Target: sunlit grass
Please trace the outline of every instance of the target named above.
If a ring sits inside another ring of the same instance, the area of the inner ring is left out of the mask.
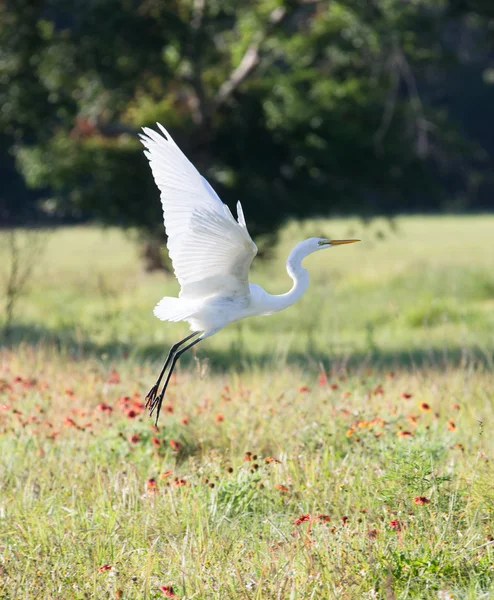
[[[0,598],[174,598],[305,599],[486,599],[494,596],[494,446],[493,423],[494,276],[492,270],[494,217],[399,218],[395,234],[379,222],[365,229],[356,221],[318,221],[285,227],[273,260],[256,264],[252,280],[277,293],[289,288],[283,262],[294,242],[312,235],[362,237],[363,244],[318,253],[306,261],[313,283],[301,303],[274,317],[253,319],[224,330],[177,368],[157,430],[143,409],[143,397],[154,380],[167,346],[187,332],[185,326],[159,323],[150,311],[160,296],[177,292],[175,281],[142,271],[135,246],[115,229],[67,228],[51,234],[33,281],[17,306],[17,319],[10,339],[0,352]]]
[[[292,246],[305,237],[323,234],[334,237],[359,236],[362,243],[321,252],[307,258],[305,262],[311,276],[311,286],[301,301],[286,311],[269,317],[257,317],[231,326],[205,344],[200,351],[211,357],[213,366],[271,361],[278,365],[288,354],[291,361],[306,362],[308,356],[377,356],[388,363],[401,352],[420,355],[424,347],[458,356],[465,348],[494,348],[494,273],[492,269],[494,217],[484,215],[473,217],[410,217],[397,219],[397,230],[377,221],[366,227],[356,220],[315,221],[289,225],[282,231],[280,243],[270,261],[255,260],[251,281],[264,285],[272,294],[289,290],[291,283],[285,271],[284,262]],[[50,236],[28,293],[18,304],[18,326],[12,339],[56,340],[77,350],[87,348],[105,353],[145,354],[158,358],[164,348],[187,333],[187,325],[165,325],[154,318],[151,309],[163,295],[177,295],[178,289],[175,279],[159,273],[145,274],[133,241],[116,230],[69,228],[60,230]]]
[[[494,504],[492,375],[478,364],[443,372],[419,370],[389,374],[363,368],[314,376],[295,369],[222,376],[181,373],[170,392],[160,430],[155,430],[142,407],[142,397],[154,374],[150,368],[91,359],[73,360],[49,350],[20,348],[15,354],[4,351],[1,364],[2,392],[1,428],[2,486],[0,499],[3,597],[114,597],[120,589],[124,598],[161,597],[160,586],[172,584],[176,597],[287,598],[389,598],[437,598],[438,591],[450,592],[453,598],[488,598],[494,591],[493,512]],[[413,500],[424,497],[426,505]]]

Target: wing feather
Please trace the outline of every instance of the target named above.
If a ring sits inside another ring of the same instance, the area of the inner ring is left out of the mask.
[[[229,209],[220,199],[206,179],[202,177],[178,146],[164,127],[158,124],[161,134],[149,128],[143,128],[144,134],[140,135],[156,184],[160,190],[165,227],[168,237],[168,248],[176,276],[181,286],[180,298],[203,298],[211,296],[240,296],[249,294],[248,274],[253,259],[257,253],[257,249],[248,232],[240,202],[237,206],[238,222]]]

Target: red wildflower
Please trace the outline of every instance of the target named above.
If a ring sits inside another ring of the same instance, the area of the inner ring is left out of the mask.
[[[68,388],[66,388],[65,391],[66,395],[70,397],[74,397],[75,395],[74,391],[72,389]]]
[[[243,460],[246,462],[250,461],[252,458],[252,452],[248,451],[244,454],[244,456]]]
[[[456,403],[451,405],[451,408],[455,410],[460,410],[460,405]]]
[[[182,478],[178,478],[174,480],[174,486],[177,487],[185,486],[187,482],[186,481],[186,480]]]
[[[169,598],[177,598],[173,590],[173,586],[169,585],[164,585],[160,587],[160,591],[163,592],[164,595]]]
[[[426,412],[430,412],[431,410],[431,408],[429,404],[425,402],[421,402],[419,406],[420,406],[420,409]]]
[[[189,418],[185,416],[184,416],[181,421],[183,425],[187,425],[189,422]]]
[[[321,521],[319,522],[324,522],[326,523],[331,521],[331,517],[329,515],[325,514],[319,514],[318,516],[317,514],[316,520]]]
[[[137,432],[129,437],[129,441],[131,444],[135,444],[141,441],[141,438],[139,434]]]
[[[334,383],[332,384],[330,384],[329,388],[333,391],[337,390],[339,388],[338,384]]]
[[[223,422],[224,420],[224,415],[220,413],[216,415],[215,419],[217,423]]]
[[[279,484],[277,484],[273,487],[282,493],[288,493],[289,491],[288,487],[284,486],[286,485]]]
[[[112,384],[116,384],[120,383],[120,376],[118,372],[114,369],[112,369],[109,374],[107,379],[107,383]]]
[[[402,529],[402,524],[399,520],[395,519],[394,519],[390,521],[389,525],[393,530],[397,531],[401,531]]]
[[[64,422],[63,420],[63,425],[67,427],[77,427],[77,425],[74,420],[69,417],[65,417]]]
[[[103,572],[108,571],[112,569],[112,565],[108,564],[104,564],[106,565],[103,565],[98,568],[98,572]]]
[[[147,480],[147,487],[148,491],[151,491],[156,489],[157,487],[157,483],[154,477]]]
[[[413,499],[414,503],[421,505],[427,504],[431,501],[427,498],[423,496],[418,496]]]
[[[300,387],[298,391],[301,393],[305,393],[310,392],[310,388],[306,386],[301,386],[303,387]]]
[[[401,399],[402,398],[407,400],[412,398],[413,396],[413,394],[405,392],[404,391],[401,395]]]
[[[366,535],[369,539],[376,539],[378,535],[378,531],[376,529],[372,529],[367,532]]]
[[[173,406],[171,405],[165,405],[164,407],[163,405],[163,409],[166,413],[170,413],[170,414],[174,412]]]
[[[173,439],[169,439],[169,444],[173,450],[178,451],[180,450],[181,446],[180,442],[177,441]]]
[[[293,521],[292,522],[293,524],[298,526],[299,525],[304,522],[310,521],[311,517],[310,514],[303,514]]]
[[[281,462],[277,459],[273,457],[267,457],[265,460],[266,463],[279,463]]]
[[[382,385],[380,384],[373,389],[372,393],[375,395],[384,395],[384,390]]]
[[[126,416],[129,418],[134,418],[136,417],[138,413],[135,410],[131,409],[127,411],[126,412]]]
[[[156,437],[152,437],[151,440],[152,444],[157,447],[159,447],[161,444],[160,440]]]
[[[457,428],[455,423],[453,419],[450,419],[448,422],[447,426],[448,430],[452,431],[456,431]]]
[[[409,431],[398,431],[396,435],[398,436],[396,437],[409,437],[413,436],[413,433]]]
[[[326,374],[321,372],[318,377],[318,382],[320,386],[324,386],[327,382],[327,378]]]
[[[111,413],[113,410],[112,406],[104,402],[102,402],[96,406],[96,410],[107,413]]]
[[[341,520],[343,523],[343,525],[347,525],[346,524],[348,520],[348,516],[341,516]]]
[[[160,476],[161,479],[165,479],[174,473],[173,472],[172,470],[171,470],[167,470],[169,471],[166,471],[162,474]]]

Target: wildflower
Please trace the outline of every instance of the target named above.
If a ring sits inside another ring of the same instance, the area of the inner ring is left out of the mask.
[[[164,586],[160,586],[160,590],[165,596],[166,597],[171,598],[175,598],[177,597],[174,592],[173,590],[173,586],[169,585],[162,585]]]
[[[412,425],[416,425],[418,421],[419,417],[420,416],[412,415],[408,415],[407,419]]]
[[[453,419],[450,419],[448,422],[447,426],[448,430],[452,431],[456,431],[457,428],[455,423]]]
[[[161,479],[165,479],[173,474],[173,471],[171,470],[167,470],[169,471],[166,471],[162,474],[160,476]]]
[[[126,416],[129,418],[134,418],[136,417],[138,413],[134,410],[133,409],[129,409],[126,413]]]
[[[148,491],[152,491],[156,490],[157,486],[157,482],[156,482],[155,478],[149,478],[146,484]]]
[[[395,519],[394,519],[390,521],[389,525],[393,530],[398,531],[398,532],[402,530],[402,524],[399,520]]]
[[[406,431],[398,431],[396,435],[398,436],[396,437],[403,437],[401,438],[409,437],[413,436],[413,433],[405,430]]]
[[[174,409],[172,405],[166,405],[162,407],[165,412],[170,414],[174,412]]]
[[[425,412],[430,412],[431,410],[431,408],[429,404],[425,402],[421,402],[419,406],[421,407],[419,408]]]
[[[458,444],[455,444],[454,448],[457,449],[461,450],[463,453],[464,449],[464,446],[460,443],[456,443]]]
[[[344,516],[346,515],[342,516],[341,515],[341,520],[343,524],[343,525],[347,525],[346,524],[348,520],[348,516]]]
[[[75,396],[75,392],[70,388],[66,388],[65,390],[65,394],[70,397],[74,397]]]
[[[170,439],[169,442],[170,447],[175,451],[179,451],[180,450],[182,445],[177,441],[173,439]]]
[[[96,410],[107,413],[111,413],[113,410],[112,406],[111,406],[105,402],[102,402],[96,406]]]
[[[174,486],[177,487],[181,487],[186,485],[186,480],[182,478],[176,478],[174,481]]]
[[[159,439],[156,437],[152,437],[151,440],[152,444],[156,447],[160,447],[161,443]]]
[[[292,522],[293,524],[298,526],[299,525],[304,522],[310,521],[311,517],[310,514],[303,514],[293,521]]]
[[[134,444],[135,444],[141,441],[141,438],[139,434],[137,433],[133,433],[129,438],[129,443]]]
[[[421,505],[424,505],[430,503],[430,500],[427,498],[423,496],[418,496],[413,499],[414,503]]]
[[[452,404],[451,407],[453,410],[460,410],[460,405],[456,403],[454,404]]]
[[[248,452],[245,452],[243,460],[246,462],[250,461],[252,458],[252,452],[246,451]]]
[[[324,386],[327,382],[327,377],[325,373],[321,372],[318,377],[318,382],[320,386]]]
[[[74,420],[69,417],[65,417],[63,424],[64,426],[69,427],[76,427],[77,429],[77,425]]]
[[[301,393],[305,393],[310,392],[310,388],[306,386],[301,386],[303,387],[300,387],[298,391]]]
[[[376,539],[378,535],[378,531],[375,529],[371,529],[366,533],[366,537],[367,537],[370,539]]]
[[[218,424],[219,423],[224,421],[224,415],[220,413],[216,415],[215,420]]]
[[[346,433],[346,437],[349,438],[353,435],[355,431],[354,427],[352,427],[348,429]]]
[[[401,395],[401,398],[407,400],[412,398],[413,396],[413,394],[405,392],[404,391]]]
[[[183,425],[187,425],[189,422],[189,418],[185,416],[183,417],[182,417],[181,421]]]
[[[106,565],[103,565],[98,568],[98,572],[103,572],[108,571],[112,569],[112,565],[108,564],[104,564]]]
[[[330,390],[335,391],[335,390],[339,389],[339,388],[338,384],[334,383],[333,384],[329,384],[331,385],[329,386]]]
[[[317,514],[316,520],[322,522],[327,523],[331,521],[331,517],[329,515],[325,514],[319,514],[318,516]]]
[[[277,459],[273,457],[266,457],[265,462],[268,463],[276,463],[280,464],[280,461]]]
[[[288,493],[289,491],[288,487],[284,486],[286,485],[279,484],[277,484],[273,487],[282,493]]]
[[[120,376],[118,372],[114,369],[112,369],[109,374],[107,379],[107,383],[112,384],[116,384],[120,383]]]
[[[372,390],[372,394],[375,395],[384,395],[384,389],[382,385],[380,384],[379,384]]]

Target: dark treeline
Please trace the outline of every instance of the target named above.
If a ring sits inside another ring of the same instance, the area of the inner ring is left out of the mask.
[[[138,227],[150,240],[161,234],[161,210],[153,180],[136,135],[141,126],[163,123],[227,203],[242,200],[253,234],[272,232],[288,216],[343,213],[369,214],[435,210],[484,210],[494,206],[494,3],[490,0],[344,0],[139,0],[4,0],[0,5],[0,218],[5,225],[41,217],[62,220],[90,218],[101,222]]]

